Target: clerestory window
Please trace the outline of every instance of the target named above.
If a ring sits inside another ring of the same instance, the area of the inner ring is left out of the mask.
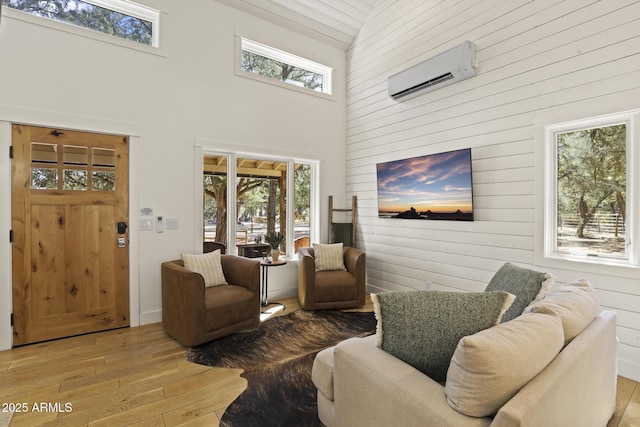
[[[244,38],[240,38],[240,52],[239,69],[248,76],[257,77],[269,81],[306,89],[319,93],[330,95],[332,91],[332,68],[293,54]]]
[[[29,14],[85,28],[149,46],[158,47],[159,34],[158,30],[159,20],[159,11],[127,0],[1,0],[3,5]]]

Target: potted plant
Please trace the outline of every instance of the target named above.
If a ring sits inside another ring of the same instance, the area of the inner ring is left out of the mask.
[[[277,262],[280,254],[280,246],[285,237],[282,233],[278,232],[273,233],[265,236],[265,240],[271,247],[271,256],[273,262]]]

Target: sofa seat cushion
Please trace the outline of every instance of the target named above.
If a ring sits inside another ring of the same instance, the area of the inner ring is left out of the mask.
[[[349,301],[357,299],[357,281],[355,276],[346,271],[319,271],[315,273],[315,302]]]
[[[334,358],[334,351],[335,347],[329,347],[319,352],[315,357],[312,369],[312,380],[317,389],[330,401],[334,401],[334,387],[333,380]]]
[[[523,387],[549,364],[562,349],[564,335],[560,319],[552,315],[530,313],[522,315],[511,321],[497,325],[461,339],[457,346],[447,373],[445,392],[449,406],[466,415],[476,417],[492,416]]]
[[[375,294],[371,296],[377,321],[377,337],[378,347],[417,369],[437,382],[444,382],[451,358],[461,338],[498,324],[514,299],[513,295],[506,292],[484,292],[474,293],[431,291],[404,291]]]
[[[237,323],[247,320],[252,315],[254,294],[247,289],[239,286],[230,285],[205,288],[205,330],[209,332]],[[260,310],[257,305],[254,310]]]
[[[546,295],[550,286],[554,283],[555,279],[553,275],[517,266],[510,263],[505,263],[495,274],[486,287],[485,291],[506,291],[516,296],[516,299],[502,319],[503,322],[511,320],[522,314],[525,309],[533,302],[540,300]]]
[[[544,299],[534,303],[524,311],[529,312],[553,314],[559,317],[562,321],[564,332],[564,344],[566,345],[585,329],[588,324],[590,324],[597,315],[599,311],[599,301],[595,290],[588,280],[584,279],[580,279],[561,286],[553,293],[549,295]]]

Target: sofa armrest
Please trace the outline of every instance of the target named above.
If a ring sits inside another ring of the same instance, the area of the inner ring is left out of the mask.
[[[353,275],[357,277],[364,276],[365,264],[365,253],[358,249],[352,247],[348,247],[344,246],[343,252],[344,264],[347,270]]]
[[[546,368],[533,379],[499,410],[491,427],[550,426],[554,425],[597,426],[604,426],[614,413],[616,403],[617,361],[616,315],[614,311],[604,310],[577,336],[566,346]]]
[[[191,346],[198,340],[197,335],[200,329],[199,325],[203,325],[205,312],[204,299],[205,289],[204,278],[199,274],[184,267],[181,260],[165,261],[161,265],[162,299],[162,319],[164,330],[184,345]]]
[[[229,284],[246,288],[257,295],[259,300],[260,286],[260,260],[253,258],[249,258],[226,254],[221,256],[221,262],[225,278]]]
[[[375,346],[376,339],[374,335],[364,338],[352,338],[338,344],[334,350],[334,394],[336,426],[362,426],[385,425],[420,426],[429,425],[445,427],[449,426],[470,427],[490,426],[491,418],[475,418],[466,416],[454,410],[448,405],[442,385],[434,381],[414,368]]]
[[[185,307],[196,307],[201,306],[204,313],[204,305],[205,283],[202,275],[186,268],[182,265],[182,261],[178,260],[163,262],[161,265],[161,272],[163,297],[167,296],[167,300],[172,301],[172,306],[176,306],[176,301],[178,304],[189,304]]]
[[[312,247],[303,247],[298,250],[298,296],[302,309],[312,309],[315,299],[314,293],[315,285],[315,262],[314,251]]]
[[[356,278],[357,300],[361,306],[365,304],[366,282],[366,257],[364,251],[351,247],[344,247],[343,251],[344,263],[347,270],[349,272]]]

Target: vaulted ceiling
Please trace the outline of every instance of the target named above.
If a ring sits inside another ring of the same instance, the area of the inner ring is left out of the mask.
[[[276,24],[327,42],[335,46],[346,50],[351,44],[378,0],[215,0],[226,5],[238,9]]]

